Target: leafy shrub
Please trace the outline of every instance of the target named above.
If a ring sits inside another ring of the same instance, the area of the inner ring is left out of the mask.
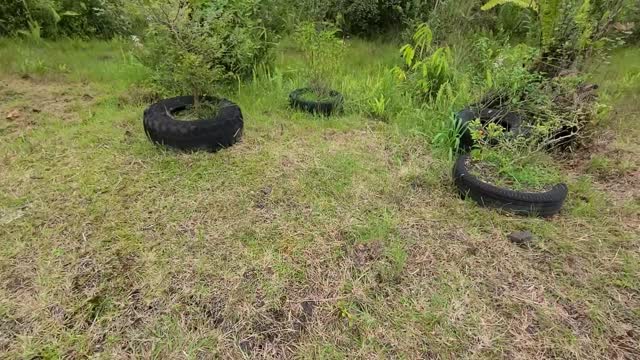
[[[326,89],[330,88],[332,84],[329,84],[339,66],[339,63],[344,53],[345,44],[343,40],[337,37],[339,31],[335,26],[325,23],[315,24],[317,23],[308,22],[300,25],[294,34],[294,39],[298,48],[304,55],[306,64],[304,76],[308,78],[313,88]]]
[[[447,34],[453,31],[475,27],[487,16],[478,11],[481,4],[481,0],[337,0],[280,0],[289,2],[297,13],[297,18],[303,18],[319,21],[329,21],[334,22],[347,34],[370,36],[392,31],[399,31],[407,28],[412,29],[420,23],[428,22],[430,26],[441,34]]]
[[[512,99],[520,99],[540,80],[540,76],[528,70],[538,54],[538,49],[522,44],[512,46],[505,41],[495,41],[485,37],[478,37],[473,44],[474,53],[476,54],[477,70],[479,77],[478,81],[483,88],[481,93],[496,92],[500,92],[504,97]]]
[[[152,70],[154,83],[170,93],[190,93],[194,96],[196,107],[201,96],[211,95],[227,83],[249,74],[257,64],[268,60],[268,51],[270,47],[265,31],[250,15],[256,1],[216,2],[208,2],[201,5],[194,5],[181,0],[171,0],[145,7],[150,24],[139,53],[140,61]]]
[[[117,35],[130,33],[132,26],[133,17],[126,10],[125,2],[121,0],[19,0],[0,3],[0,35],[14,35],[27,32],[32,38],[39,37],[55,38],[61,36],[73,36],[107,38],[111,38]]]
[[[394,71],[398,77],[403,80],[407,80],[411,85],[415,94],[422,98],[433,100],[439,96],[442,91],[447,90],[451,91],[451,83],[453,79],[452,60],[451,50],[445,47],[432,50],[433,33],[427,24],[422,24],[418,28],[413,37],[413,43],[404,45],[400,51],[405,64],[405,70],[397,66]]]
[[[125,12],[124,0],[86,0],[82,1],[72,0],[59,0],[59,6],[63,13],[72,14],[74,16],[63,16],[59,24],[59,28],[62,35],[69,36],[79,35],[88,37],[111,38],[117,35],[126,34],[131,31],[131,19]]]
[[[372,35],[385,30],[398,23],[390,20],[390,18],[398,18],[400,6],[406,0],[319,0],[315,1],[307,0],[303,0],[292,4],[302,16],[307,16],[309,19],[317,21],[328,21],[335,22],[346,34],[368,35]]]
[[[488,108],[517,113],[524,122],[521,128],[517,130],[517,136],[511,133],[505,133],[503,128],[494,123],[483,124],[479,121],[472,122],[470,126],[475,142],[483,149],[499,142],[514,151],[526,152],[557,147],[577,146],[588,140],[597,108],[596,98],[593,92],[595,87],[586,84],[583,78],[574,73],[567,73],[566,76],[550,79],[532,70],[532,66],[539,53],[539,49],[524,44],[510,45],[505,41],[498,41],[480,36],[474,43],[474,52],[477,56],[476,71],[479,75],[474,79],[475,87],[474,93],[485,94],[481,99],[470,106],[476,108]]]
[[[610,28],[622,15],[626,14],[629,7],[628,0],[569,0],[565,1],[555,0],[490,0],[481,8],[487,11],[504,4],[519,7],[529,14],[533,13],[537,18],[536,24],[530,30],[533,36],[537,37],[542,53],[535,69],[552,77],[557,75],[559,71],[576,65],[581,58],[594,54],[604,48],[612,39],[607,37]]]
[[[391,0],[338,0],[335,7],[336,11],[335,17],[346,33],[369,35],[391,29],[398,26],[398,20],[401,20],[402,8],[403,1]]]

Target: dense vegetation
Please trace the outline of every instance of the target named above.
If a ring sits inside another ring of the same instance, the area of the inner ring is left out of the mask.
[[[48,359],[98,357],[115,358],[640,358],[640,295],[640,158],[638,113],[640,74],[640,4],[635,0],[13,0],[0,2],[0,169],[0,270],[0,358]],[[155,148],[145,138],[139,122],[145,108],[160,98],[191,94],[198,100],[222,95],[240,105],[245,118],[244,142],[216,154],[184,154]],[[461,200],[451,184],[451,164],[460,152],[464,127],[454,114],[469,106],[514,114],[525,122],[519,132],[476,118],[467,125],[475,144],[470,152],[481,176],[498,185],[518,190],[543,190],[558,182],[568,183],[570,194],[563,212],[553,219],[514,217]],[[293,89],[314,88],[312,99],[322,99],[333,89],[344,95],[344,112],[327,118],[292,110],[286,100]],[[507,242],[506,235],[516,230],[532,230],[535,240],[522,248]]]

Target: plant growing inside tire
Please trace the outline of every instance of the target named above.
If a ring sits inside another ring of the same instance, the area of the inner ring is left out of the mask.
[[[454,166],[453,174],[455,183],[461,195],[472,199],[482,206],[496,208],[522,215],[531,215],[547,217],[557,214],[563,206],[569,190],[566,185],[559,182],[562,178],[559,171],[550,166],[551,159],[546,154],[529,152],[517,152],[506,147],[488,148],[485,144],[468,154],[459,157]]]
[[[328,115],[341,110],[343,103],[343,96],[332,88],[332,79],[335,75],[339,63],[343,57],[345,45],[343,40],[337,37],[339,30],[333,25],[326,23],[309,23],[302,24],[298,27],[294,37],[297,46],[304,55],[305,61],[303,76],[309,81],[306,87],[295,90],[290,95],[290,103],[292,107],[317,114]]]
[[[266,38],[266,30],[255,21],[253,12],[258,0],[241,0],[232,2],[172,0],[147,4],[143,0],[139,0],[149,22],[149,27],[137,52],[138,59],[151,70],[151,82],[164,94],[184,95],[170,98],[153,105],[145,111],[144,123],[145,131],[152,141],[185,150],[202,149],[213,151],[232,145],[241,137],[243,125],[241,110],[234,104],[217,96],[229,83],[249,74],[256,64],[266,59],[270,44]],[[190,117],[199,119],[192,121],[179,121],[177,115],[184,111],[191,112]]]

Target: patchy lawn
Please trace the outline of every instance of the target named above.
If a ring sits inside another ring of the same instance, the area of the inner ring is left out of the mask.
[[[594,76],[611,111],[604,117],[595,146],[557,164],[566,172],[571,192],[565,211],[551,219],[512,217],[460,200],[450,182],[450,161],[433,153],[428,139],[402,127],[403,122],[380,123],[350,111],[338,118],[321,119],[288,110],[285,96],[300,81],[291,74],[299,62],[285,51],[279,60],[281,70],[264,79],[242,85],[228,96],[241,104],[246,122],[244,142],[219,153],[180,154],[155,147],[143,136],[141,117],[147,96],[132,86],[145,75],[118,43],[69,42],[38,47],[0,41],[0,336],[0,358],[30,358],[381,358],[640,359],[640,268],[639,125],[638,48],[618,51],[610,64],[596,69]],[[393,47],[356,42],[345,70],[355,78],[345,78],[343,88],[358,87],[356,76],[365,78],[396,57]],[[528,248],[509,243],[507,234],[519,230],[532,230],[536,241]]]

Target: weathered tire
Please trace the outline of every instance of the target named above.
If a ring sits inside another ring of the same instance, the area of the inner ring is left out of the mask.
[[[543,217],[549,217],[558,213],[563,206],[568,193],[568,187],[564,184],[555,185],[550,191],[537,193],[520,192],[502,188],[483,182],[467,170],[467,163],[469,159],[469,155],[464,155],[459,157],[455,164],[453,171],[454,182],[463,198],[470,197],[481,206],[501,209],[521,215],[531,215]]]
[[[519,135],[521,131],[522,119],[519,115],[513,112],[508,112],[503,110],[499,110],[488,108],[483,109],[473,108],[466,108],[456,114],[462,130],[460,145],[461,149],[466,151],[470,150],[474,144],[471,133],[468,127],[470,122],[476,119],[479,119],[483,125],[493,122],[504,127],[506,131],[515,135]]]
[[[203,150],[213,152],[232,146],[241,139],[243,127],[243,118],[240,108],[235,104],[225,99],[204,98],[205,101],[217,102],[221,108],[214,118],[191,121],[181,121],[174,118],[173,114],[193,105],[194,100],[192,96],[183,96],[162,100],[152,105],[144,111],[143,122],[144,129],[149,139],[155,143],[186,151]]]
[[[290,105],[293,108],[299,109],[314,114],[318,114],[328,116],[341,110],[343,105],[344,99],[342,95],[338,92],[333,90],[329,92],[331,99],[328,101],[309,101],[303,99],[302,95],[313,90],[309,88],[296,89],[289,95]]]

